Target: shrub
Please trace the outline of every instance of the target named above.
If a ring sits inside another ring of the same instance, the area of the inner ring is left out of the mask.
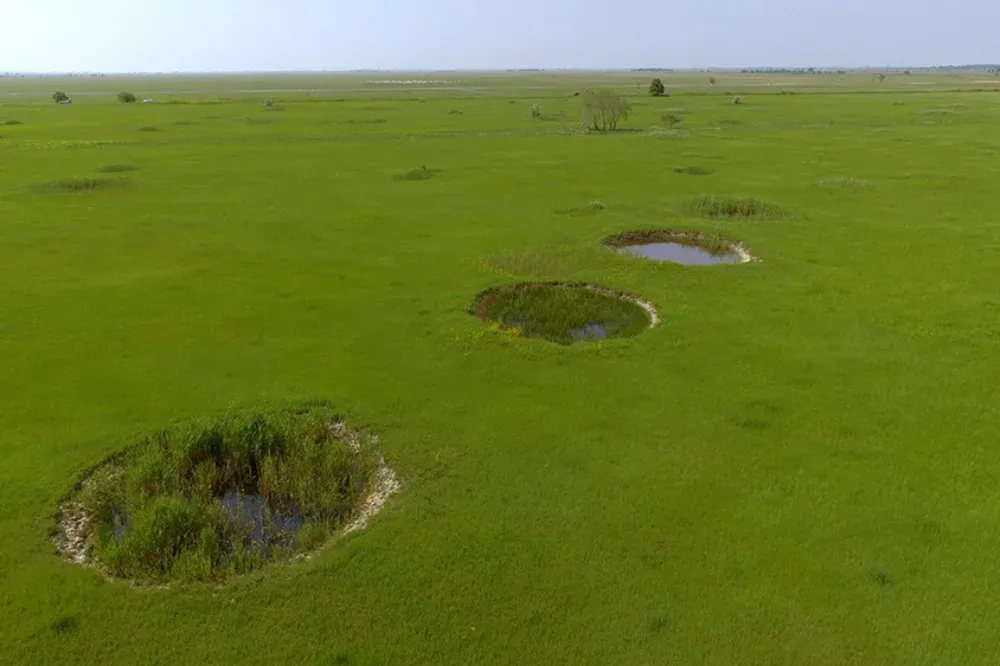
[[[628,119],[632,106],[626,97],[608,89],[591,89],[584,92],[583,97],[583,119],[585,126],[594,131],[616,130],[619,122]]]
[[[669,111],[663,111],[660,115],[661,122],[666,126],[671,128],[683,121],[683,115]]]
[[[531,117],[534,119],[538,119],[541,115],[540,105],[536,103],[531,106],[530,109]]]
[[[716,76],[715,78],[714,76],[709,78],[709,82],[711,86],[714,86],[715,85],[717,81]]]
[[[159,132],[160,130],[158,127],[154,126],[143,126],[138,128],[139,131],[146,132]]]
[[[1,124],[5,126],[16,126],[21,125],[24,123],[23,122],[19,120],[15,120],[11,119],[13,120],[7,120],[2,122]]]
[[[57,103],[66,101],[70,99],[66,93],[59,91],[55,91],[52,96],[53,100]]]
[[[132,93],[128,92],[120,92],[117,96],[118,102],[125,104],[131,104],[136,102],[137,100],[136,96]]]
[[[649,94],[652,96],[666,96],[666,91],[665,86],[660,78],[654,78],[649,86]]]

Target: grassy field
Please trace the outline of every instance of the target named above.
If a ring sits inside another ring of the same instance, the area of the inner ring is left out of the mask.
[[[713,89],[692,74],[665,79],[674,96],[655,100],[639,93],[647,74],[483,75],[459,86],[365,85],[349,77],[152,79],[0,80],[0,664],[651,664],[968,665],[1000,662],[1000,536],[997,376],[1000,244],[996,189],[1000,168],[1000,93],[965,91],[986,75],[893,77],[882,85],[859,73],[851,80],[723,76]],[[201,584],[140,591],[58,558],[48,537],[58,504],[84,470],[153,429],[242,407],[304,399],[329,400],[354,423],[373,428],[404,487],[366,530],[339,541],[308,562],[270,567],[222,587]],[[564,346],[492,329],[467,312],[477,294],[491,287],[533,279],[593,282],[650,300],[664,321],[638,337]],[[760,263],[689,268],[621,256],[601,245],[609,234],[657,227],[716,233],[745,244]],[[616,134],[583,134],[574,92],[592,80],[634,93],[633,117]],[[770,219],[703,216],[705,196],[747,198],[781,207]],[[118,105],[113,95],[129,88],[158,104]],[[59,107],[45,97],[62,87],[77,103]],[[669,108],[685,119],[671,130],[659,123]],[[674,172],[688,165],[715,169],[702,177]],[[552,120],[531,120],[533,102]],[[429,178],[400,178],[415,170],[434,171]]]

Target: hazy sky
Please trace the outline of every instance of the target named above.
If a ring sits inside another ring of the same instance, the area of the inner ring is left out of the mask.
[[[0,71],[101,71],[105,72],[386,69],[439,69],[691,67],[768,65],[781,66],[829,66],[962,64],[1000,62],[1000,3],[996,0],[757,0],[634,0],[616,3],[603,0],[273,0],[0,0]]]

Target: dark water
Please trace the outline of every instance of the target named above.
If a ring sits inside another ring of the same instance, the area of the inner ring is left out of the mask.
[[[268,517],[267,505],[263,498],[256,494],[242,494],[234,489],[229,489],[220,500],[222,506],[238,525],[249,532],[250,541],[255,544],[264,545],[274,542],[285,542],[299,531],[305,522],[302,516],[291,514],[282,514],[272,511]]]
[[[610,326],[604,323],[591,323],[581,328],[571,331],[570,335],[573,340],[594,340],[607,338],[618,326]]]
[[[640,256],[660,261],[667,261],[689,265],[702,265],[731,264],[740,262],[740,255],[730,252],[714,253],[696,245],[676,242],[658,242],[652,243],[626,246],[619,249],[620,253],[635,256]]]

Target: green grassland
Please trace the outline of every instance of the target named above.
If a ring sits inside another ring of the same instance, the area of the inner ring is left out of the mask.
[[[665,78],[671,98],[642,96],[647,74],[472,75],[463,86],[382,86],[370,91],[349,77],[230,79],[0,79],[0,128],[0,664],[900,664],[996,664],[1000,658],[1000,544],[998,332],[1000,93],[972,91],[985,76],[830,80],[722,75],[714,88],[694,74]],[[329,400],[354,423],[374,429],[404,487],[364,531],[339,540],[309,561],[270,567],[220,587],[204,583],[140,591],[58,558],[48,536],[58,504],[85,470],[150,430],[239,408],[309,399]],[[594,282],[655,303],[663,323],[632,338],[563,346],[490,328],[467,311],[483,289],[532,279]],[[624,257],[601,245],[610,234],[658,227],[716,233],[745,244],[760,263],[689,268]],[[584,134],[573,93],[593,81],[632,92],[635,113],[617,134]],[[757,199],[780,207],[781,216],[736,218],[695,215],[704,196]],[[157,104],[118,105],[113,96],[124,88]],[[670,130],[659,124],[667,109],[681,109],[685,120]],[[77,103],[59,107],[45,97],[62,87]],[[715,170],[699,178],[674,172],[691,164]],[[425,167],[434,177],[407,180],[398,176]],[[534,102],[551,121],[530,118]]]

